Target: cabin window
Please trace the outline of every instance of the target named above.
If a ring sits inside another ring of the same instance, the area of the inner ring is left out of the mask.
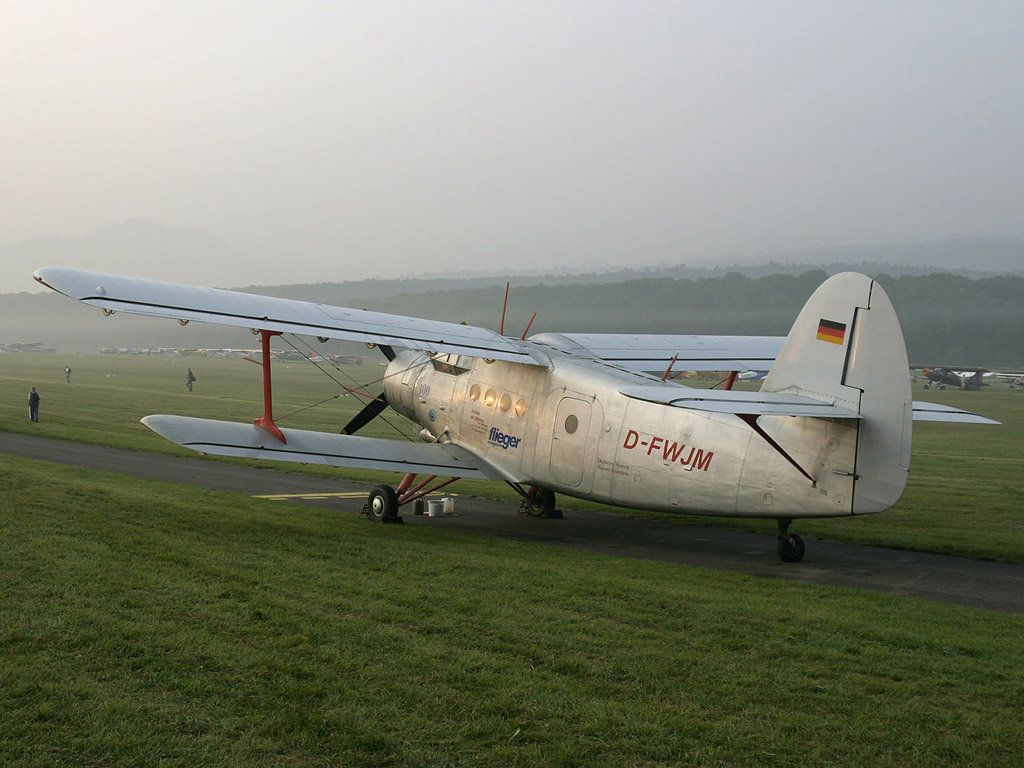
[[[565,432],[570,435],[575,433],[577,431],[579,424],[577,416],[570,414],[566,419],[564,425]]]
[[[490,407],[494,405],[496,401],[497,396],[494,390],[488,390],[485,395],[484,402],[486,406]]]
[[[527,405],[524,399],[518,399],[515,404],[515,413],[518,417],[522,418],[526,414],[527,410]]]
[[[469,391],[469,399],[474,402],[479,400],[481,395],[481,387],[477,384],[473,384]]]
[[[431,356],[431,362],[435,371],[457,376],[467,373],[469,369],[458,364],[460,361],[460,356],[452,353]]]
[[[504,412],[506,412],[510,410],[512,406],[512,400],[511,396],[507,394],[503,394],[499,400],[499,409]]]

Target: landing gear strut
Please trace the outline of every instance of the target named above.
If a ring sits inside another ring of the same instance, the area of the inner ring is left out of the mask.
[[[778,519],[778,539],[777,552],[778,556],[783,562],[792,563],[799,562],[803,557],[805,553],[805,545],[802,539],[799,535],[789,533],[788,529],[791,519]]]

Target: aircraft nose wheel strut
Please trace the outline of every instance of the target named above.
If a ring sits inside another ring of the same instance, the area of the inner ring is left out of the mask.
[[[805,545],[802,539],[799,535],[789,533],[788,529],[791,519],[778,519],[778,538],[777,553],[780,560],[789,563],[795,563],[801,561],[805,553]]]

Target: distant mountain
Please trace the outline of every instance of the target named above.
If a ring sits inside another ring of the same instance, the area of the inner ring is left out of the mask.
[[[243,274],[247,256],[241,249],[197,227],[174,226],[143,219],[137,219],[103,227],[82,235],[73,237],[53,236],[37,238],[0,247],[0,271],[7,284],[0,287],[4,293],[37,288],[31,280],[32,271],[40,266],[55,265],[95,270],[99,264],[104,271],[183,283],[182,275],[188,273],[190,282],[201,285],[227,287],[237,285],[239,274]]]
[[[812,269],[822,270],[830,275],[849,270],[892,277],[948,273],[971,278],[981,278],[1001,275],[1024,276],[1024,239],[996,239],[974,238],[920,243],[895,243],[875,246],[853,245],[780,252],[727,263],[699,262],[671,265],[664,264],[597,272],[567,272],[563,270],[534,270],[502,275],[455,274],[310,284],[268,285],[251,285],[241,289],[249,292],[330,303],[358,306],[373,299],[426,292],[501,287],[509,280],[516,286],[596,285],[654,278],[685,279],[703,279],[737,273],[753,278],[775,275],[800,275]]]

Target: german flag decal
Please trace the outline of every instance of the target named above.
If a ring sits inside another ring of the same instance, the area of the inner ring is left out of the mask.
[[[843,344],[845,338],[846,328],[846,324],[820,319],[816,339],[841,345]]]

